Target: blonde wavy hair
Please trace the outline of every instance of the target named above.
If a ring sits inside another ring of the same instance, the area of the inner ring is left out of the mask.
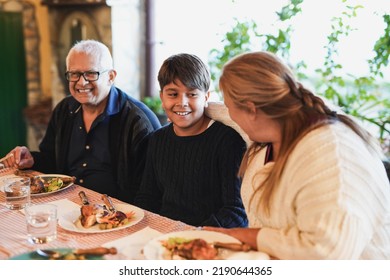
[[[371,147],[378,152],[378,147],[374,138],[351,118],[343,114],[339,114],[329,108],[320,97],[316,96],[295,79],[292,70],[274,54],[267,52],[249,52],[235,57],[224,66],[219,82],[219,86],[224,96],[228,96],[236,106],[243,110],[248,110],[247,101],[254,103],[256,107],[261,110],[280,124],[282,136],[282,141],[278,157],[275,161],[274,167],[260,186],[257,186],[250,203],[258,191],[264,189],[258,205],[269,215],[270,202],[274,191],[278,184],[289,156],[299,141],[309,132],[321,126],[340,121],[347,125]],[[258,143],[254,142],[248,149],[242,161],[239,173],[243,177],[252,154],[265,147],[267,143]],[[264,129],[259,125],[259,129]]]

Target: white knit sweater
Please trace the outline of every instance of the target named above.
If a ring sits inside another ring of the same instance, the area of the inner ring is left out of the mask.
[[[379,158],[371,154],[362,140],[341,122],[317,129],[305,136],[292,153],[287,163],[279,185],[272,199],[269,218],[257,206],[260,192],[255,198],[249,208],[249,201],[254,189],[265,175],[253,176],[260,170],[265,173],[272,169],[273,163],[264,164],[265,150],[259,152],[253,159],[244,176],[242,186],[242,196],[251,227],[261,227],[257,239],[258,249],[280,259],[390,259],[390,185],[383,164]]]

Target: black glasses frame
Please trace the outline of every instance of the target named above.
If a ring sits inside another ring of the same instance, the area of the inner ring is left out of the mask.
[[[110,71],[110,69],[106,69],[108,70],[100,71],[91,71],[79,72],[67,71],[65,74],[65,78],[70,82],[77,82],[79,81],[81,76],[83,76],[84,80],[90,82],[96,81],[99,79],[100,75],[108,71]],[[91,78],[93,79],[86,77],[89,75],[96,75],[96,78]],[[75,79],[71,79],[71,75],[77,75],[77,80]]]

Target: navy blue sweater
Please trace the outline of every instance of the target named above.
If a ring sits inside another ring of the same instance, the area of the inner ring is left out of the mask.
[[[240,195],[241,181],[237,175],[238,170],[246,145],[241,136],[233,129],[219,122],[215,122],[204,132],[196,136],[179,137],[174,133],[172,123],[154,132],[150,139],[145,169],[140,191],[136,197],[135,204],[143,208],[175,220],[179,220],[188,224],[196,226],[207,225],[221,227],[247,227],[247,218]]]

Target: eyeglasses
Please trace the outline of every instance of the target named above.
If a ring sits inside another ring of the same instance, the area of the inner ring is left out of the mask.
[[[95,71],[77,72],[67,71],[65,74],[66,79],[70,82],[75,82],[79,81],[81,74],[86,81],[91,82],[98,80],[100,75],[108,71],[110,71],[110,69],[99,72],[100,71]]]

